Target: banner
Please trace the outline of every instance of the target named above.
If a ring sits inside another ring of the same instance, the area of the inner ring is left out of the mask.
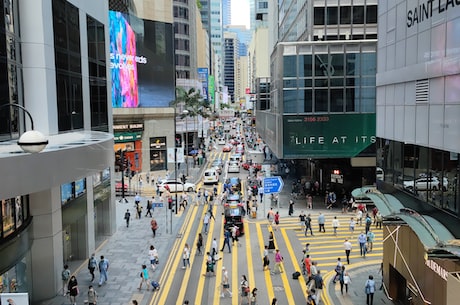
[[[1,304],[4,305],[29,305],[29,302],[28,293],[1,293],[0,296]]]

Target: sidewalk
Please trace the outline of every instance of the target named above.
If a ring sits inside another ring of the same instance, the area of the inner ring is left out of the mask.
[[[148,248],[153,244],[159,253],[160,262],[155,272],[151,273],[150,280],[158,280],[164,268],[163,264],[169,255],[175,240],[179,238],[178,233],[183,223],[186,213],[174,214],[168,210],[167,205],[154,209],[153,214],[159,225],[155,238],[152,238],[152,233],[150,227],[150,222],[152,218],[144,216],[146,211],[144,210],[140,219],[136,219],[133,196],[126,196],[124,201],[118,196],[115,201],[116,209],[116,223],[117,231],[106,239],[96,251],[96,257],[98,261],[102,254],[109,260],[108,283],[98,287],[99,271],[95,272],[95,279],[92,283],[87,266],[87,260],[72,261],[69,265],[72,274],[76,276],[80,292],[77,298],[77,304],[83,304],[87,298],[88,285],[93,285],[98,295],[98,305],[130,304],[132,299],[136,299],[140,305],[148,305],[154,292],[137,289],[140,281],[139,274],[143,263],[148,265]],[[69,298],[58,294],[54,298],[42,301],[39,305],[57,305],[70,304]],[[194,183],[198,182],[207,163],[199,167],[189,169],[189,175],[187,180]],[[141,204],[145,209],[147,197],[156,191],[152,184],[143,183],[141,194],[142,199]],[[128,208],[131,213],[131,220],[128,228],[123,216]],[[158,176],[164,177],[167,171],[151,172],[150,177],[155,177],[155,183]],[[146,174],[141,173],[144,183]]]

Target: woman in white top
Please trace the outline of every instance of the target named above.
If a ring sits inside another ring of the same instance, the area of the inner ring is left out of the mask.
[[[190,249],[188,244],[186,242],[183,252],[183,265],[182,269],[186,269],[187,266],[190,267],[190,259],[189,261],[190,255]]]
[[[156,265],[158,262],[158,253],[154,246],[152,244],[148,253],[148,254],[151,265],[153,271],[155,271],[156,267]]]
[[[332,224],[334,232],[335,237],[337,234],[337,228],[338,228],[340,224],[339,225],[339,221],[335,215],[333,221],[332,219]]]

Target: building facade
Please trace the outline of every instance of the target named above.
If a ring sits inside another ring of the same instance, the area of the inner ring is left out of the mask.
[[[285,1],[277,3],[269,2],[277,6],[274,10],[268,7],[269,14],[277,18],[278,24],[269,23],[269,33],[278,35],[268,41],[276,44],[270,58],[270,104],[257,102],[257,130],[277,159],[292,160],[293,167],[290,171],[301,180],[319,181],[321,192],[334,191],[341,197],[349,194],[354,187],[375,183],[375,82],[376,64],[377,0],[363,0],[361,1]],[[337,174],[339,179],[333,176],[333,172]],[[343,126],[351,126],[348,130]]]
[[[458,227],[460,220],[460,187],[458,178],[460,173],[460,144],[458,140],[460,129],[460,100],[459,96],[460,64],[460,42],[456,29],[460,28],[460,7],[449,1],[425,1],[417,3],[406,1],[387,2],[379,1],[378,31],[377,102],[376,106],[377,164],[383,171],[383,179],[376,184],[383,195],[380,206],[387,211],[385,236],[400,234],[398,239],[387,238],[384,244],[384,274],[390,297],[407,304],[445,304],[455,304],[460,296],[458,276],[460,270],[458,241],[460,234]]]
[[[53,297],[61,288],[61,274],[64,264],[85,260],[103,241],[115,231],[114,189],[112,176],[114,160],[110,95],[110,85],[107,77],[110,73],[108,61],[109,55],[108,7],[106,2],[67,1],[63,0],[26,1],[15,0],[1,2],[0,56],[2,97],[0,103],[0,138],[2,142],[0,153],[0,166],[7,177],[0,186],[0,258],[0,278],[2,292],[27,292],[32,303]],[[18,136],[33,127],[43,133],[49,142],[41,153],[24,153],[17,144]],[[32,115],[30,119],[21,106]]]

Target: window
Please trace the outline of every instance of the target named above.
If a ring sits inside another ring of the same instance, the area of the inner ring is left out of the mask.
[[[350,6],[343,6],[345,7],[340,7],[340,24],[350,24],[351,22],[351,12],[352,10]]]
[[[354,6],[353,9],[353,24],[364,24],[364,6]]]
[[[83,128],[83,107],[82,88],[81,65],[80,37],[79,24],[79,13],[77,8],[64,0],[53,0],[53,22],[56,70],[57,94],[58,122],[58,127],[59,131],[65,131]]]
[[[338,24],[338,8],[336,7],[327,7],[327,24],[330,25],[334,25]]]
[[[30,217],[29,208],[28,196],[16,196],[18,197],[5,199],[0,200],[1,210],[0,208],[1,222],[1,238],[4,238],[12,234],[20,228],[26,220]]]
[[[366,7],[366,23],[377,23],[377,6],[375,5],[370,5]]]
[[[296,77],[296,58],[298,58],[294,55],[290,56],[285,56],[283,57],[284,69],[284,77]]]
[[[89,78],[90,97],[91,119],[91,126],[92,130],[109,132],[108,121],[108,111],[106,65],[104,25],[90,16],[87,16],[88,52]]]
[[[315,7],[314,10],[314,25],[324,25],[325,23],[325,8],[323,7]]]

